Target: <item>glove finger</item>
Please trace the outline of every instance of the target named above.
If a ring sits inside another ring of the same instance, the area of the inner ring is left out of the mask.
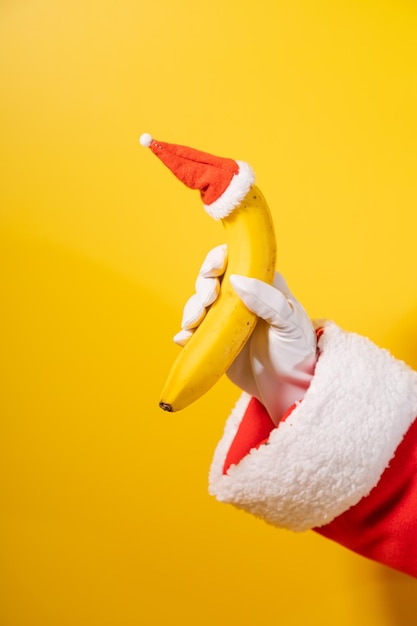
[[[195,285],[196,292],[199,297],[201,302],[204,307],[210,306],[217,298],[220,291],[220,282],[218,278],[209,278],[199,275],[196,280]]]
[[[177,333],[173,338],[173,341],[178,345],[182,347],[184,347],[190,338],[193,334],[193,330],[189,330],[183,329]]]
[[[248,309],[273,326],[277,328],[288,325],[288,320],[293,312],[293,307],[284,294],[273,286],[257,279],[238,275],[230,275],[230,281],[233,287]]]
[[[181,325],[182,329],[188,330],[194,328],[199,325],[204,318],[206,313],[206,310],[201,301],[198,294],[193,294],[186,303],[183,311],[183,315]]]
[[[273,283],[273,286],[277,289],[278,289],[285,295],[292,298],[293,296],[283,275],[278,272],[275,272]]]
[[[290,289],[283,275],[278,272],[275,272],[274,280],[273,282],[273,286],[278,289],[290,300],[295,303],[299,302]]]
[[[217,277],[223,275],[225,271],[227,263],[227,244],[222,244],[215,247],[209,251],[200,269],[199,274],[204,277]]]

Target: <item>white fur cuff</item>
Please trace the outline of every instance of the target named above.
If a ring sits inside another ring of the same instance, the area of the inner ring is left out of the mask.
[[[230,503],[255,515],[276,526],[301,531],[326,524],[367,495],[377,483],[417,413],[417,373],[366,338],[342,331],[334,323],[327,323],[319,342],[321,353],[312,382],[303,400],[285,421],[272,431],[268,444],[253,450],[223,475],[224,460],[242,419],[250,398],[244,393],[226,423],[225,432],[216,450],[210,471],[209,490],[220,501]]]

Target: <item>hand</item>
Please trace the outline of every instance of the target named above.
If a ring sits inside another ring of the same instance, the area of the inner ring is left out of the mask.
[[[317,356],[316,337],[312,324],[303,308],[290,291],[282,275],[276,272],[273,286],[256,279],[235,275],[229,277],[233,287],[246,306],[260,318],[250,338],[227,372],[231,381],[243,390],[255,397],[264,405],[276,425],[292,405],[303,398],[313,376]],[[184,308],[181,331],[174,337],[174,341],[180,345],[184,345],[204,318],[207,309],[216,299],[220,289],[220,278],[224,273],[227,263],[227,247],[223,244],[211,250],[204,260],[196,281],[196,292],[187,302]]]

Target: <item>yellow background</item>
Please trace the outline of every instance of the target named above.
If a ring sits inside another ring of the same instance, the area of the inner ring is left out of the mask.
[[[0,622],[2,626],[117,626],[171,624],[233,626],[284,624],[386,626],[415,624],[417,586],[412,579],[365,560],[312,533],[297,535],[276,529],[216,501],[207,495],[207,474],[213,451],[238,392],[225,378],[194,406],[172,416],[158,409],[159,392],[178,349],[170,338],[178,330],[183,304],[192,291],[197,268],[209,247],[223,241],[221,228],[204,213],[197,193],[185,189],[137,139],[142,132],[224,156],[250,161],[272,210],[278,234],[279,267],[312,316],[332,318],[347,329],[362,332],[417,368],[416,205],[417,7],[407,0],[216,0],[197,2],[190,0],[2,0],[0,5],[1,243]]]

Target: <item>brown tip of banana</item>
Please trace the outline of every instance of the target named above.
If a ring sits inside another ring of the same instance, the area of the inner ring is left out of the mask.
[[[165,411],[169,412],[173,412],[173,406],[168,403],[163,402],[159,402],[159,407]]]

